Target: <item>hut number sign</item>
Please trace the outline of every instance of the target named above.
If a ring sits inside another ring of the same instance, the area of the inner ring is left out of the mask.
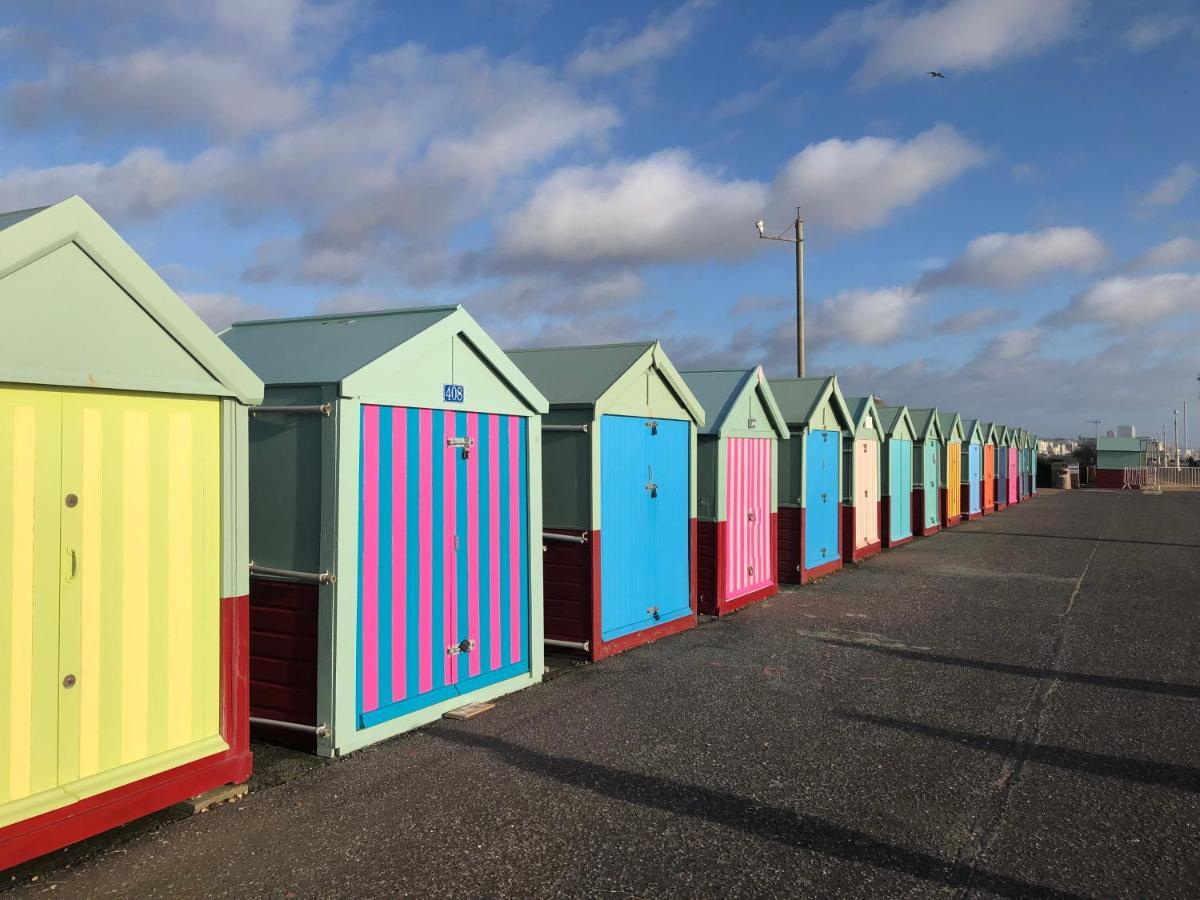
[[[451,403],[464,403],[464,386],[457,384],[444,384],[443,389],[443,396],[444,402]]]

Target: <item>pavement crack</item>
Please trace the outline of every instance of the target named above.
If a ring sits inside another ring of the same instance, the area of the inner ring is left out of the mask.
[[[1065,650],[1067,629],[1084,581],[1108,530],[1121,499],[1118,495],[1091,550],[1059,617],[1044,675],[1039,678],[1019,719],[1018,728],[1008,741],[999,773],[993,784],[993,792],[976,815],[969,833],[969,838],[956,855],[956,863],[965,874],[957,895],[961,899],[971,896],[975,886],[979,863],[999,832],[1010,796],[1018,783],[1024,767],[1040,740],[1042,715],[1049,700],[1059,685],[1058,673]]]

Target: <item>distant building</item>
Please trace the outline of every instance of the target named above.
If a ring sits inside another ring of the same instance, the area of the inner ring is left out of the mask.
[[[1105,438],[1113,438],[1117,437],[1116,433],[1112,429],[1106,431]]]
[[[1135,438],[1137,437],[1135,425],[1118,425],[1116,431],[1116,437],[1121,438]]]

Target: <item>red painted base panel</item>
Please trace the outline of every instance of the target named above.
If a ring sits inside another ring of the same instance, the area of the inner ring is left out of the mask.
[[[245,782],[252,770],[248,723],[249,693],[248,663],[249,597],[243,596],[221,600],[221,734],[231,749],[0,829],[0,871],[119,826],[224,784]]]
[[[696,523],[697,545],[697,608],[699,612],[708,615],[723,616],[778,593],[777,573],[778,557],[776,548],[778,523],[777,513],[770,516],[770,527],[772,571],[770,584],[746,594],[730,598],[724,588],[725,572],[727,523],[723,521],[700,521]]]
[[[1096,486],[1100,488],[1117,489],[1122,489],[1124,486],[1124,471],[1121,469],[1096,469]]]
[[[545,638],[588,644],[588,651],[579,651],[592,661],[598,661],[620,652],[693,628],[697,623],[698,565],[698,522],[693,518],[689,523],[690,567],[690,614],[607,642],[601,636],[601,609],[602,595],[601,572],[601,532],[566,529],[546,529],[560,533],[587,536],[587,544],[546,541],[543,556],[545,604]]]

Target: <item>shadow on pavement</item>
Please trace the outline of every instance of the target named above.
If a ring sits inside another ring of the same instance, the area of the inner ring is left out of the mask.
[[[766,840],[844,860],[868,864],[944,885],[989,891],[1000,896],[1016,898],[1067,898],[1080,896],[996,874],[888,843],[826,820],[779,807],[765,806],[739,796],[658,776],[623,771],[610,766],[547,754],[495,737],[445,727],[432,733],[439,739],[492,752],[511,766],[613,799],[677,815],[701,819]]]
[[[1174,542],[1068,535],[1058,534],[1045,534],[1005,531],[992,529],[982,530],[948,529],[941,533],[964,536],[1013,536],[1042,539],[1120,544],[1157,546],[1196,549],[1200,549],[1200,544]]]
[[[1017,741],[932,726],[921,723],[860,713],[842,712],[840,716],[846,719],[875,725],[899,731],[957,743],[973,748],[1013,758],[1021,757],[1030,761],[1064,769],[1150,785],[1167,787],[1200,794],[1200,770],[1190,767],[1147,760],[1096,753],[1062,746]]]
[[[1189,698],[1193,699],[1200,698],[1200,686],[1180,684],[1117,676],[1078,673],[1014,664],[984,661],[923,651],[827,637],[812,638],[831,645],[877,653],[920,662],[927,662],[1020,676],[1038,678],[1049,677],[1060,681]]]

